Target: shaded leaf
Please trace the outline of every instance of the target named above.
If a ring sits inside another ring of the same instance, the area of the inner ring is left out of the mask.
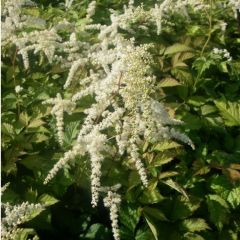
[[[220,230],[223,228],[224,224],[227,224],[229,220],[229,211],[228,209],[229,207],[227,203],[224,199],[217,195],[208,195],[207,198],[207,202],[208,208],[210,215],[210,220],[211,220],[213,224],[215,224],[218,229]]]
[[[157,219],[161,221],[168,221],[168,220],[165,215],[160,209],[151,207],[145,207],[144,206],[143,211],[146,214],[144,215],[149,215],[149,216]]]
[[[140,213],[137,208],[133,205],[131,204],[127,204],[129,205],[122,206],[120,209],[119,216],[121,223],[127,227],[133,234],[138,223],[140,219]]]
[[[150,230],[141,228],[137,231],[136,235],[135,240],[148,240],[152,238],[152,234]]]

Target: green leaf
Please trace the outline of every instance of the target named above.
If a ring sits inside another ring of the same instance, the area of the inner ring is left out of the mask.
[[[140,180],[139,175],[137,171],[132,171],[129,176],[128,183],[129,187],[128,191],[135,187],[136,186],[140,185],[141,183],[141,178]]]
[[[181,83],[183,83],[183,85],[177,86],[179,90],[181,87],[185,87],[192,86],[193,84],[193,78],[192,74],[188,69],[184,68],[176,67],[171,70],[171,74],[179,80],[180,80]],[[183,91],[188,91],[188,88],[187,88]]]
[[[226,73],[228,73],[227,62],[221,62],[219,66],[220,71]]]
[[[161,151],[161,152],[169,149],[181,147],[183,145],[178,144],[177,142],[171,141],[164,141],[160,143],[155,146],[153,150],[160,151]]]
[[[13,93],[11,93],[9,94],[3,98],[3,102],[2,107],[8,110],[11,109],[16,109],[17,98],[16,97]]]
[[[167,78],[162,79],[158,85],[160,87],[172,87],[176,86],[181,85],[176,79],[169,77],[165,77]]]
[[[164,53],[164,55],[168,55],[181,52],[188,52],[193,51],[193,49],[183,44],[177,43],[175,44],[174,44],[171,46],[167,48],[166,49]]]
[[[25,229],[18,228],[17,232],[16,233],[15,235],[14,233],[14,240],[27,240],[31,238],[31,239],[38,240],[39,238],[36,234],[35,230],[33,229],[27,228],[23,228]],[[34,235],[34,239],[33,237]]]
[[[49,137],[45,135],[40,133],[39,135],[38,133],[34,135],[31,139],[32,142],[34,142],[38,143],[43,142],[49,139]]]
[[[214,61],[212,60],[206,59],[205,57],[201,57],[197,59],[196,59],[193,64],[193,67],[198,71],[198,75],[200,76],[208,69],[209,69],[212,64],[214,64]]]
[[[31,128],[36,128],[44,124],[45,122],[42,120],[37,118],[32,120],[31,120],[28,126],[26,127]]]
[[[126,227],[125,226],[121,226],[120,231],[121,240],[122,239],[130,240],[134,239],[134,235],[136,235]],[[151,235],[151,232],[150,233]]]
[[[150,230],[149,229],[145,229],[141,228],[137,231],[136,235],[135,240],[148,240],[152,238],[152,234]],[[124,237],[123,239],[125,239]]]
[[[12,125],[7,123],[3,123],[2,126],[1,130],[3,131],[1,132],[11,137],[13,137],[13,136],[15,133],[14,129]]]
[[[189,198],[185,190],[176,182],[171,179],[169,179],[165,181],[161,181],[164,183],[174,189],[180,193],[187,199],[189,199]]]
[[[39,8],[23,8],[23,10],[22,10],[24,14],[33,16],[38,17],[40,14]]]
[[[239,186],[235,188],[230,191],[228,196],[227,199],[227,200],[234,209],[238,207],[240,204],[240,186]]]
[[[208,208],[210,215],[210,220],[211,220],[213,224],[215,224],[218,229],[220,230],[223,228],[224,224],[227,224],[229,220],[229,207],[227,203],[224,199],[217,195],[208,195],[207,198],[207,202]]]
[[[145,189],[143,192],[142,196],[139,199],[140,202],[146,204],[152,204],[157,203],[165,199],[159,192],[158,189],[151,190],[149,189]]]
[[[216,112],[217,110],[217,108],[215,106],[206,104],[207,105],[202,106],[201,109],[201,113],[203,116],[207,116],[208,115]]]
[[[43,194],[39,197],[38,201],[43,204],[47,206],[53,205],[54,204],[58,202],[60,200],[58,200],[52,196],[47,194]]]
[[[199,107],[200,106],[204,105],[207,100],[205,97],[201,96],[193,96],[189,98],[188,101],[189,104],[195,106]]]
[[[181,54],[180,58],[182,61],[186,61],[185,60],[193,58],[195,55],[194,53],[190,52],[185,52]]]
[[[78,133],[79,122],[72,122],[68,124],[65,130],[64,137],[64,143],[70,145],[71,145],[73,141],[76,137]]]
[[[23,126],[27,126],[29,122],[30,118],[26,112],[21,112],[19,116],[19,121]]]
[[[214,101],[215,104],[218,109],[219,109],[220,113],[220,114],[224,120],[224,123],[228,126],[240,126],[240,103],[234,102],[216,101]]]
[[[191,219],[186,219],[182,221],[180,225],[180,229],[185,232],[197,232],[204,231],[210,229],[210,228],[207,223],[206,223],[204,219],[198,218],[189,218]]]
[[[162,179],[172,177],[178,175],[179,173],[175,171],[164,171],[166,172],[162,172],[158,175],[158,179]]]
[[[218,239],[219,240],[239,240],[239,231],[235,230],[227,229],[226,230],[224,229],[221,233],[221,234]]]
[[[151,164],[151,166],[152,166],[156,167],[161,166],[170,162],[174,160],[174,156],[177,154],[175,152],[171,153],[172,152],[165,152],[161,154],[158,154]]]
[[[145,214],[146,215],[151,216],[149,217],[153,217],[161,221],[168,221],[168,220],[165,215],[160,209],[151,207],[145,207],[144,206],[143,211]]]
[[[185,235],[184,233],[183,240],[205,240],[203,237],[195,233],[186,233]]]
[[[200,117],[196,115],[191,114],[187,112],[187,113],[184,114],[181,119],[185,124],[186,128],[196,130],[201,128],[202,127],[202,123]]]
[[[101,224],[97,223],[90,226],[92,227],[89,228],[87,233],[84,238],[81,239],[91,240],[89,239],[93,240],[97,240],[95,239],[102,240],[109,239],[109,234],[108,229]]]
[[[144,215],[145,219],[149,227],[150,228],[155,239],[156,240],[158,240],[158,234],[157,229],[152,220],[152,219],[145,214]]]
[[[129,205],[122,206],[120,209],[119,216],[121,223],[127,227],[133,234],[138,223],[140,219],[140,213],[137,208],[133,205],[131,204],[127,204]]]
[[[221,196],[222,198],[226,200],[228,195],[231,189],[231,184],[227,178],[227,177],[223,175],[221,176],[214,176],[212,181],[211,182],[210,187],[216,194]]]

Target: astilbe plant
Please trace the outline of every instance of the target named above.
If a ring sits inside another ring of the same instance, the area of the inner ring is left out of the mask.
[[[178,14],[187,21],[191,20],[190,13],[204,13],[210,6],[200,0],[172,1],[166,0],[146,10],[143,4],[137,7],[134,6],[134,2],[130,1],[121,14],[111,9],[110,24],[106,25],[93,22],[91,18],[95,11],[96,2],[91,3],[87,11],[85,31],[98,38],[98,42],[84,41],[78,41],[78,30],[73,23],[64,21],[48,29],[38,30],[30,32],[23,32],[26,21],[34,21],[45,26],[45,22],[38,19],[29,19],[21,13],[21,7],[26,1],[15,1],[19,4],[14,5],[15,0],[5,2],[3,28],[5,33],[3,41],[4,45],[14,43],[17,47],[18,54],[22,55],[24,65],[26,69],[31,67],[28,56],[30,52],[36,54],[40,51],[44,53],[49,63],[59,63],[62,68],[70,68],[64,87],[68,92],[72,93],[72,85],[79,81],[80,86],[69,99],[63,99],[59,93],[56,98],[47,99],[44,103],[53,105],[52,114],[56,116],[58,138],[60,145],[63,145],[64,131],[64,112],[73,113],[75,108],[87,96],[92,96],[94,101],[84,110],[85,118],[78,134],[77,140],[70,150],[59,160],[48,174],[44,182],[46,184],[70,161],[78,157],[89,156],[91,168],[91,180],[92,206],[97,207],[100,192],[106,195],[104,199],[104,205],[110,209],[110,218],[112,222],[113,233],[116,240],[120,238],[118,227],[118,208],[121,201],[120,195],[116,193],[117,189],[105,191],[100,190],[105,187],[101,185],[102,164],[107,154],[114,152],[116,158],[115,148],[119,157],[126,153],[135,165],[143,185],[148,187],[148,178],[146,168],[141,158],[140,149],[144,142],[156,143],[165,140],[173,139],[178,140],[194,148],[192,141],[183,133],[176,130],[175,126],[184,123],[171,117],[158,97],[156,86],[157,82],[152,69],[153,57],[151,53],[155,46],[155,43],[142,44],[135,40],[136,26],[147,32],[151,26],[155,25],[156,35],[161,34],[163,26],[171,26],[171,15]],[[73,30],[67,41],[60,36],[59,29],[67,29],[70,25]],[[84,69],[87,74],[79,79],[79,69]],[[66,1],[66,8],[70,8],[72,1]],[[231,0],[231,6],[236,7]]]
[[[131,31],[131,27],[126,25],[129,17],[132,18],[138,14],[149,17],[146,12],[141,8],[141,12],[131,4],[125,9],[125,13],[119,16],[114,13],[111,16],[112,23],[108,26],[102,25],[88,25],[85,29],[95,29],[100,30],[98,37],[100,41],[90,49],[87,56],[83,59],[79,59],[73,63],[64,87],[69,89],[76,73],[80,66],[87,65],[92,66],[88,76],[80,82],[82,88],[73,95],[71,100],[74,105],[85,96],[90,95],[94,96],[95,102],[85,110],[86,117],[78,135],[77,142],[58,162],[50,172],[46,178],[45,183],[49,182],[55,175],[59,169],[63,167],[69,161],[79,156],[89,155],[91,163],[91,181],[92,203],[93,207],[97,206],[99,199],[99,194],[101,186],[101,178],[102,172],[101,167],[104,160],[104,152],[111,152],[112,144],[109,139],[114,141],[120,155],[127,153],[134,163],[144,186],[148,187],[148,179],[145,167],[139,152],[139,148],[144,141],[153,142],[157,142],[166,139],[176,139],[188,144],[194,149],[193,143],[185,134],[181,133],[174,129],[174,125],[182,124],[182,122],[175,119],[170,118],[162,103],[153,97],[155,95],[156,78],[153,74],[151,68],[152,58],[149,50],[155,45],[151,44],[146,44],[136,45],[134,38],[129,39],[125,38],[117,31],[121,27]],[[107,196],[104,200],[104,205],[110,208],[110,216],[112,223],[114,238],[119,239],[117,219],[117,209],[120,202],[120,196],[116,193],[109,191]],[[58,116],[62,116],[64,109],[64,105],[56,103],[54,112],[57,117],[57,125],[61,120]],[[62,135],[62,127],[58,127],[58,136]],[[46,103],[54,103],[54,100],[47,100]],[[109,129],[113,130],[111,131],[105,131]],[[59,142],[62,143],[62,137]],[[130,11],[133,16],[129,15]]]

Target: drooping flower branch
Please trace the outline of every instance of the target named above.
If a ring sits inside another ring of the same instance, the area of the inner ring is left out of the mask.
[[[105,207],[109,208],[110,212],[110,217],[113,234],[115,240],[120,240],[119,226],[118,221],[118,216],[119,206],[121,202],[121,200],[120,195],[114,192],[110,191],[108,191],[106,196],[103,201]]]

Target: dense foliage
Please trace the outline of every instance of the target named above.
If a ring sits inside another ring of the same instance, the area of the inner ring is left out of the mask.
[[[68,239],[105,240],[110,239],[135,240],[175,240],[179,239],[194,240],[237,240],[240,236],[240,23],[240,1],[208,0],[144,1],[143,6],[139,1],[107,0],[92,2],[85,0],[47,1],[3,0],[2,6],[2,186],[6,184],[2,190],[2,239]]]

